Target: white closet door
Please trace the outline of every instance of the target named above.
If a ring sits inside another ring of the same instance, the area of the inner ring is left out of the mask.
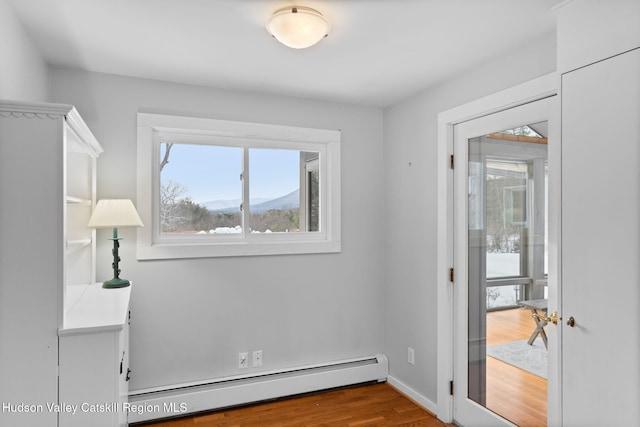
[[[636,425],[640,420],[640,226],[640,48],[563,75],[562,82],[562,308],[563,425],[570,426],[613,425]],[[571,316],[575,321],[573,328],[567,324]]]

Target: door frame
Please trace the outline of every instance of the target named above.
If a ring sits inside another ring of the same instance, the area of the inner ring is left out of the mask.
[[[548,158],[548,145],[532,144],[536,149],[530,150],[523,144],[516,143],[508,147],[501,144],[499,149],[492,153],[485,151],[492,144],[488,141],[479,142],[475,156],[471,153],[470,139],[532,123],[549,121],[556,97],[552,96],[461,123],[454,127],[454,154],[457,166],[454,171],[454,264],[456,281],[453,287],[454,313],[454,368],[453,377],[455,382],[454,409],[453,419],[463,425],[471,422],[475,425],[495,426],[504,425],[514,426],[513,422],[487,407],[488,399],[482,379],[490,370],[482,363],[486,349],[486,319],[484,325],[480,318],[486,318],[486,299],[479,292],[478,281],[486,272],[482,264],[486,254],[486,217],[480,230],[471,231],[469,220],[469,166],[472,158],[482,163],[482,181],[487,185],[486,164],[480,159],[484,154],[495,160],[505,154],[505,159],[528,161],[542,155],[537,149],[544,148],[544,157]],[[472,361],[481,363],[474,366],[479,369],[472,374]],[[474,397],[470,397],[472,392],[472,377],[478,388],[474,388]],[[529,229],[533,238],[541,231]],[[524,250],[534,241],[530,241],[520,248]],[[533,184],[534,188],[544,189],[544,185]],[[545,181],[542,173],[537,181]],[[472,332],[471,319],[476,327]],[[528,264],[530,260],[526,258],[521,260]],[[474,276],[473,287],[469,281]],[[510,156],[508,148],[514,148]],[[527,271],[530,276],[535,271]]]
[[[438,165],[437,176],[438,184],[437,209],[437,314],[437,417],[446,422],[453,422],[453,397],[450,393],[454,370],[454,309],[453,286],[455,282],[450,282],[450,269],[454,267],[454,212],[453,207],[454,193],[453,170],[451,166],[454,144],[454,125],[558,94],[560,81],[557,73],[551,73],[438,114]],[[557,143],[549,144],[549,204],[548,208],[549,222],[549,312],[560,309],[559,269],[560,261],[560,177],[561,157],[559,124],[560,112],[559,102],[554,102],[554,111],[550,112],[549,128],[550,136]],[[561,425],[561,415],[560,328],[549,328],[549,347],[553,349],[549,354],[548,411],[548,425]]]

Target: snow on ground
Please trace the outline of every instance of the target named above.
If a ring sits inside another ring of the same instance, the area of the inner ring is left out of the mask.
[[[487,253],[486,263],[487,275],[488,278],[506,277],[520,276],[520,253]],[[516,305],[520,286],[504,286],[491,288],[491,292],[496,296],[495,300],[491,300],[487,297],[487,308],[505,306]]]

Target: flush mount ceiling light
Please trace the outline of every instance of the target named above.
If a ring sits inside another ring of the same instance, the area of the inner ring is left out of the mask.
[[[328,35],[330,27],[329,22],[321,13],[314,9],[302,6],[295,6],[293,7],[286,7],[275,11],[268,21],[266,26],[269,33],[281,43],[291,48],[298,49],[307,48],[315,44]]]

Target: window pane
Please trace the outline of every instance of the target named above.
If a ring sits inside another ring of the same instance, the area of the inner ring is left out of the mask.
[[[509,285],[507,286],[487,286],[486,291],[486,306],[487,310],[503,307],[513,307],[518,305],[518,302],[524,299],[524,285]]]
[[[308,218],[308,231],[312,232],[315,231],[320,231],[320,212],[319,207],[320,203],[319,192],[320,188],[319,171],[318,169],[308,170],[307,176],[308,204],[308,209],[309,213]]]
[[[548,205],[549,201],[548,196],[549,196],[548,187],[548,162],[545,162],[545,168],[544,185],[545,189],[544,194],[545,211],[544,230],[544,249],[543,272],[545,276],[548,275]]]
[[[242,201],[242,184],[241,179],[243,150],[241,148],[204,145],[169,143],[161,143],[160,150],[160,232],[164,234],[189,234],[193,235],[241,233],[242,218],[240,208]]]
[[[521,267],[521,249],[527,223],[527,190],[528,166],[526,162],[510,161],[487,159],[486,184],[486,213],[487,243],[486,278],[513,277],[525,274]]]
[[[469,160],[469,171],[469,189],[468,202],[469,230],[482,230],[484,226],[484,187],[485,189],[483,163]]]
[[[308,165],[318,159],[318,153],[304,152],[296,150],[266,149],[249,149],[250,184],[249,185],[251,218],[249,224],[252,233],[281,233],[307,231],[318,231],[318,224],[313,223],[319,216],[319,198],[317,194],[319,176],[316,169],[315,174],[316,185],[307,175]]]

